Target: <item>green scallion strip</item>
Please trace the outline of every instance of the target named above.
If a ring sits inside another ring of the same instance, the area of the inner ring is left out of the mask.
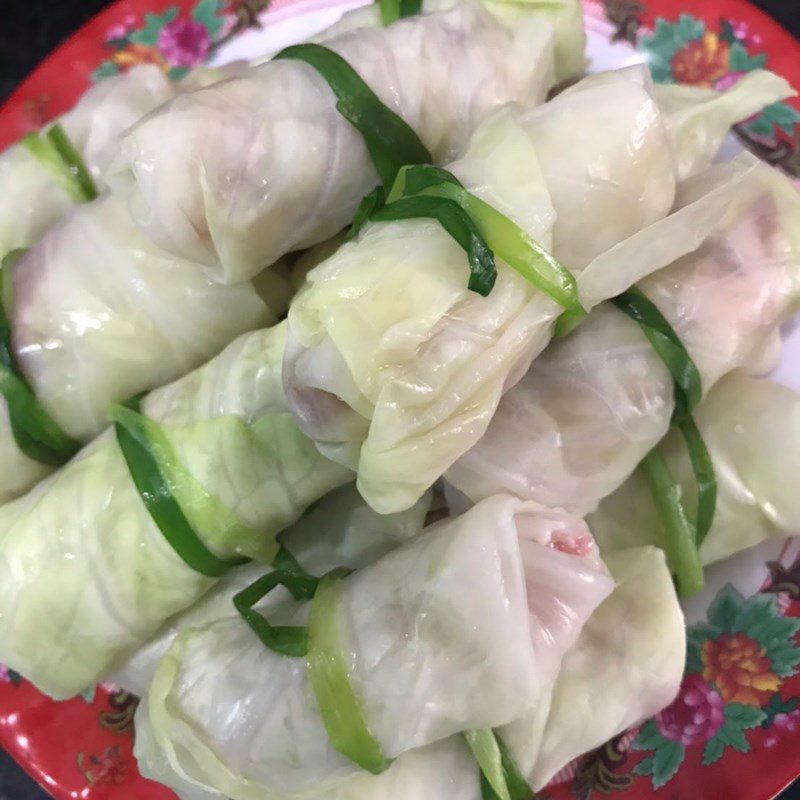
[[[703,395],[702,382],[699,370],[672,326],[655,305],[637,289],[631,289],[611,301],[638,324],[673,377],[675,406],[671,423],[679,428],[684,438],[692,466],[698,493],[696,523],[692,525],[682,504],[680,487],[674,484],[662,455],[654,450],[642,464],[666,534],[666,551],[682,596],[691,596],[703,586],[702,570],[698,549],[711,527],[715,515],[717,486],[715,472],[707,447],[691,414]]]
[[[370,219],[385,203],[385,191],[382,186],[378,186],[364,197],[357,208],[351,226],[346,235],[344,241],[347,242],[356,238],[363,227]]]
[[[673,480],[665,460],[658,450],[654,449],[646,456],[641,465],[647,480],[664,531],[663,548],[677,585],[678,592],[681,597],[689,597],[697,593],[704,585],[703,570],[698,551],[696,530],[687,517],[680,496],[680,488]]]
[[[272,626],[264,616],[253,610],[253,606],[277,586],[284,586],[295,599],[312,599],[317,591],[319,579],[306,573],[299,564],[282,545],[273,564],[275,569],[257,580],[234,596],[233,603],[237,611],[266,647],[282,655],[293,657],[305,657],[308,651],[308,628],[300,626]]]
[[[467,253],[470,271],[468,289],[486,297],[491,292],[497,277],[494,256],[470,215],[455,201],[442,197],[419,195],[411,197],[404,197],[380,208],[372,214],[372,221],[395,221],[404,219],[423,218],[436,219],[442,226]]]
[[[347,661],[343,651],[338,616],[341,592],[342,571],[334,571],[321,579],[313,601],[309,620],[307,661],[311,683],[315,694],[320,713],[333,747],[340,753],[368,772],[378,774],[386,770],[392,762],[383,755],[379,743],[369,730],[360,701],[356,694],[348,673]]]
[[[553,338],[562,338],[566,336],[574,330],[587,318],[588,314],[582,307],[580,310],[566,310],[557,319],[553,334]]]
[[[407,164],[430,163],[433,157],[410,126],[400,117],[385,105],[345,60],[335,52],[319,44],[306,43],[288,47],[277,54],[274,59],[294,59],[303,61],[313,67],[326,81],[337,98],[336,108],[361,134],[371,158],[384,186],[390,186],[401,167]]]
[[[75,202],[88,202],[98,197],[98,191],[89,171],[81,156],[70,140],[60,123],[56,123],[43,133],[30,133],[22,139],[22,145],[47,168]]]
[[[464,736],[481,770],[481,794],[483,800],[533,800],[535,794],[521,773],[506,745],[498,735],[489,728],[464,732]]]
[[[420,14],[422,4],[421,0],[378,0],[379,9],[383,25],[388,26],[399,19]]]
[[[712,526],[716,510],[717,488],[715,469],[706,445],[693,417],[689,416],[677,424],[686,443],[697,487],[697,511],[695,524],[696,532],[696,544],[699,549]]]
[[[702,398],[702,380],[698,369],[676,332],[656,306],[638,290],[631,289],[613,300],[617,307],[638,323],[674,379],[675,407],[671,422],[679,428],[684,438],[690,458],[697,488],[697,510],[694,539],[696,548],[700,546],[712,525],[716,508],[717,485],[714,467],[706,445],[691,413]]]
[[[5,256],[0,265],[0,282],[2,286],[0,305],[0,393],[6,401],[12,434],[19,449],[30,458],[44,464],[59,466],[67,462],[82,446],[65,433],[39,402],[16,361],[11,340],[11,325],[6,309],[12,302],[12,283],[11,274],[15,264],[23,254],[24,250],[15,250]]]
[[[468,192],[454,176],[445,170],[428,165],[409,165],[400,171],[387,199],[388,208],[402,197],[432,196],[448,199],[459,205],[469,216],[492,251],[533,285],[550,296],[561,306],[574,313],[582,312],[578,294],[577,282],[572,274],[520,227],[492,206]]]
[[[632,319],[637,322],[673,377],[675,388],[675,407],[672,420],[676,424],[689,415],[702,398],[703,393],[701,377],[697,367],[675,331],[654,303],[635,288],[627,291],[611,300],[617,307]]]
[[[482,783],[487,783],[495,796],[501,800],[511,800],[510,792],[506,782],[499,745],[492,729],[479,729],[464,732],[464,736],[480,768],[482,777]]]
[[[233,567],[249,560],[240,558],[227,560],[218,557],[205,546],[189,522],[172,494],[160,468],[147,434],[147,420],[139,413],[140,401],[138,397],[123,405],[113,404],[109,410],[109,417],[114,424],[117,440],[139,494],[150,515],[167,541],[186,564],[198,573],[211,577],[220,577]]]

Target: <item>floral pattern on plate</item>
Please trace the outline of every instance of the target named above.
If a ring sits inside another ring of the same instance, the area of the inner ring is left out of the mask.
[[[538,800],[598,800],[609,795],[620,800],[697,800],[699,784],[705,797],[735,797],[745,800],[766,800],[797,774],[800,736],[800,648],[796,639],[800,620],[800,559],[783,558],[760,565],[768,580],[755,596],[726,585],[709,607],[705,620],[689,627],[690,652],[685,679],[675,703],[635,730],[626,732],[562,770]],[[338,0],[273,0],[265,18],[266,0],[118,0],[57,51],[28,79],[0,111],[0,148],[70,107],[89,83],[141,63],[154,63],[177,80],[191,67],[207,62],[239,34],[273,17],[337,5]],[[0,742],[58,800],[175,800],[172,792],[140,777],[132,753],[136,697],[105,684],[81,697],[56,704],[11,670],[0,666]],[[696,9],[686,14],[687,0],[584,0],[588,18],[609,38],[648,57],[655,79],[724,89],[752,69],[768,66],[800,83],[800,51],[787,34],[742,0],[717,0],[702,20]],[[800,176],[800,116],[797,102],[778,104],[736,127],[742,141],[762,157]]]
[[[750,71],[771,67],[762,36],[746,21],[720,16],[715,25],[691,13],[681,13],[675,20],[657,16],[651,30],[643,23],[645,4],[628,0],[604,0],[603,4],[606,15],[616,28],[615,37],[629,42],[645,55],[655,82],[674,83],[720,90],[728,89]],[[744,145],[769,162],[780,166],[795,177],[800,177],[800,111],[790,103],[780,102],[768,106],[760,114],[740,122],[735,131]]]
[[[245,29],[259,26],[258,15],[267,8],[268,0],[200,0],[187,14],[177,5],[168,6],[161,14],[147,12],[142,19],[132,12],[108,28],[104,44],[114,52],[91,73],[91,79],[95,81],[117,74],[137,64],[148,63],[155,64],[176,81],[185,76],[191,68],[205,63],[217,49]]]

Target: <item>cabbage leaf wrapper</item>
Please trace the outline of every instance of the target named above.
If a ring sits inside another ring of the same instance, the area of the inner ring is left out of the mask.
[[[368,565],[421,532],[432,502],[432,492],[428,492],[411,508],[397,514],[379,515],[363,501],[352,482],[327,495],[307,509],[300,519],[282,533],[279,539],[307,572],[321,575],[335,567],[358,569]],[[254,562],[229,572],[194,606],[167,622],[159,632],[107,679],[142,697],[146,694],[158,662],[181,631],[205,626],[222,618],[239,617],[232,601],[233,596],[265,574],[264,564]],[[287,601],[290,595],[279,587],[269,594],[258,608],[274,608]]]
[[[375,509],[383,513],[406,508],[483,435],[503,393],[513,386],[548,343],[561,308],[497,258],[497,282],[487,298],[467,291],[465,255],[434,222],[368,223],[360,234],[308,274],[306,286],[292,305],[284,377],[288,399],[302,429],[315,440],[323,453],[356,469],[360,492]],[[648,237],[634,238],[667,215],[676,196],[675,163],[666,120],[651,96],[652,86],[642,67],[592,75],[538,108],[501,111],[478,128],[465,154],[447,168],[473,193],[511,219],[576,276],[582,306],[588,310],[683,255],[689,247],[685,236],[693,211],[664,223],[684,239],[667,238],[650,254]],[[721,196],[696,224],[701,226],[727,202]]]
[[[74,208],[19,259],[13,269],[11,301],[7,308],[11,326],[11,344],[18,364],[40,403],[68,435],[83,442],[100,433],[107,424],[106,411],[109,405],[176,379],[207,361],[240,334],[273,323],[285,309],[291,290],[288,281],[273,271],[256,281],[225,287],[210,280],[196,264],[176,257],[153,245],[132,222],[123,201],[108,195]],[[18,446],[10,425],[5,400],[0,399],[0,501],[12,499],[53,469],[28,457]]]
[[[579,517],[500,495],[482,502],[463,516],[431,525],[417,538],[343,580],[340,616],[344,648],[369,728],[389,758],[469,729],[492,727],[513,720],[551,688],[564,654],[575,642],[585,621],[614,587],[589,533]],[[340,787],[345,797],[351,781],[362,778],[361,770],[333,749],[319,714],[304,659],[289,659],[270,652],[240,619],[228,619],[180,634],[158,667],[139,721],[150,728],[136,754],[145,775],[151,759],[163,769],[165,759],[179,779],[239,800],[276,796],[321,796]],[[288,603],[274,619],[302,620],[307,604]]]
[[[676,84],[656,84],[654,91],[659,105],[666,113],[680,180],[682,180],[703,170],[710,164],[733,125],[746,119],[769,105],[798,94],[785,79],[766,70],[754,70],[744,74],[732,87],[720,92],[712,89]]]
[[[110,162],[121,134],[146,114],[173,97],[177,89],[158,67],[151,65],[139,65],[126,72],[103,81],[91,87],[73,108],[58,120],[82,158],[95,182],[102,188],[101,172]],[[35,243],[46,230],[74,206],[75,202],[37,158],[20,142],[0,154],[0,185],[4,189],[0,195],[0,257],[12,249],[25,248]]]
[[[484,437],[449,469],[445,478],[472,501],[503,491],[584,514],[596,508],[599,501],[619,487],[667,432],[674,409],[673,379],[638,325],[609,303],[600,306],[569,336],[552,344],[533,364],[526,376],[503,398]],[[800,292],[800,198],[786,177],[745,154],[732,163],[714,167],[681,184],[674,213],[609,251],[606,258],[647,261],[652,266],[674,262],[639,282],[639,290],[657,306],[679,336],[699,370],[705,395],[722,376],[738,368],[760,369],[772,349],[779,324],[797,308]]]
[[[535,19],[541,25],[548,24],[553,27],[555,38],[555,83],[579,76],[586,68],[586,35],[582,3],[578,0],[527,0],[511,3],[504,0],[481,0],[481,4],[494,16],[511,28],[525,19]],[[379,3],[374,3],[348,11],[342,18],[314,38],[315,41],[326,42],[335,36],[364,27],[375,27],[382,24]],[[462,0],[422,0],[422,11],[427,14],[449,10]]]
[[[49,131],[55,123],[60,124],[85,165],[99,191],[106,189],[103,173],[115,156],[121,137],[127,129],[177,94],[206,86],[235,75],[247,65],[239,60],[220,67],[195,67],[179,82],[169,80],[162,70],[154,65],[141,64],[91,86],[72,109],[43,129],[41,133]],[[26,248],[35,243],[47,229],[73,208],[76,202],[42,163],[23,143],[16,143],[0,154],[0,185],[4,189],[0,198],[0,258],[12,249]]]
[[[736,372],[722,379],[695,413],[697,423],[709,449],[718,482],[717,510],[712,527],[699,548],[702,564],[708,565],[769,539],[782,539],[800,533],[800,500],[792,479],[800,465],[800,396],[791,390],[771,381]],[[593,527],[603,548],[608,551],[648,543],[659,544],[658,527],[652,527],[656,517],[643,477],[636,471],[618,490],[603,500],[591,517]],[[693,509],[696,495],[688,457],[674,433],[670,433],[661,445],[672,475],[680,487],[687,509]]]
[[[23,496],[0,509],[0,659],[26,676],[41,689],[57,699],[73,696],[113,670],[156,633],[164,622],[197,601],[216,582],[190,569],[154,524],[134,484],[112,430],[107,430],[60,470]],[[275,535],[297,519],[309,504],[353,478],[348,470],[323,458],[293,422],[281,390],[280,369],[286,329],[286,324],[240,337],[204,367],[146,397],[142,407],[145,415],[159,424],[180,468],[170,479],[170,489],[205,547],[221,559],[247,556],[269,563],[276,553]],[[205,504],[192,502],[199,494],[207,498]]]
[[[621,550],[603,557],[617,585],[613,591],[588,620],[576,644],[565,656],[551,692],[532,713],[499,731],[537,792],[574,758],[597,747],[666,707],[676,697],[683,675],[686,646],[685,622],[663,552],[656,547],[645,546]]]
[[[165,249],[204,265],[215,280],[231,283],[252,278],[286,253],[326,240],[350,223],[361,198],[379,182],[361,135],[336,109],[336,98],[323,77],[307,64],[289,59],[266,62],[217,85],[178,97],[129,131],[105,176],[114,191],[127,198],[133,216],[146,234]],[[509,101],[542,102],[553,81],[553,27],[546,22],[522,16],[512,28],[504,26],[478,4],[462,4],[449,11],[403,19],[387,28],[363,27],[326,41],[325,46],[342,56],[386,106],[409,123],[438,163],[451,158],[487,112]]]

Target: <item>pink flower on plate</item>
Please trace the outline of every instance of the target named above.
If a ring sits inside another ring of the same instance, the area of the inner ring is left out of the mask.
[[[211,40],[207,29],[202,23],[186,19],[176,19],[163,27],[159,33],[158,40],[158,48],[171,65],[178,67],[192,67],[203,63],[209,52],[211,45]]]
[[[729,72],[713,83],[713,88],[718,91],[725,91],[737,83],[748,73],[740,70],[736,72]]]
[[[137,25],[137,17],[133,13],[125,16],[121,22],[112,26],[106,31],[105,40],[120,40],[125,38]]]
[[[706,683],[701,676],[695,673],[687,675],[684,679],[678,696],[672,704],[658,714],[655,719],[656,726],[663,737],[673,741],[677,741],[686,746],[698,742],[705,742],[711,739],[723,725],[725,704],[720,694]]]
[[[783,733],[794,734],[800,725],[800,708],[788,713],[779,713],[775,715],[772,725],[768,731],[764,738],[764,744],[768,749],[776,746]]]
[[[763,41],[762,37],[757,33],[751,33],[747,22],[736,20],[729,20],[733,34],[738,40],[748,45],[757,46],[761,45]]]

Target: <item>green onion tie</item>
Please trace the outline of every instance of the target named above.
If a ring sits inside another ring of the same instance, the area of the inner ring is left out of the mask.
[[[371,774],[380,774],[392,764],[383,754],[379,743],[369,730],[360,701],[352,684],[342,646],[338,618],[342,571],[334,571],[321,579],[312,604],[308,633],[309,641],[307,660],[310,678],[321,716],[334,749]]]
[[[131,477],[148,512],[165,538],[180,558],[193,570],[208,577],[221,577],[233,567],[248,562],[247,558],[223,559],[217,556],[206,547],[184,514],[180,506],[173,496],[160,468],[146,429],[147,420],[139,412],[140,398],[136,397],[124,405],[113,404],[109,410],[109,417],[114,423],[117,440],[130,472]]]
[[[16,361],[11,340],[11,325],[7,311],[12,301],[12,270],[25,251],[16,249],[4,257],[0,266],[0,282],[2,286],[2,296],[0,300],[0,393],[6,401],[10,425],[14,439],[20,451],[35,461],[53,466],[63,465],[80,449],[81,444],[66,434],[40,403]]]
[[[704,396],[700,372],[680,338],[656,305],[638,290],[634,288],[613,299],[613,303],[624,313],[637,323],[673,377],[675,405],[671,423],[679,428],[687,447],[698,492],[696,521],[694,526],[687,517],[681,498],[680,487],[674,483],[663,456],[653,449],[642,464],[666,536],[664,548],[682,596],[687,597],[699,591],[703,584],[703,573],[698,550],[713,523],[716,507],[717,486],[714,468],[708,449],[691,413]]]
[[[22,138],[22,145],[49,171],[75,202],[88,202],[98,197],[98,191],[89,171],[81,156],[70,140],[60,123],[56,123],[43,133],[31,133]]]
[[[513,757],[502,739],[491,729],[465,731],[464,736],[481,770],[481,790],[482,800],[534,800],[535,794],[521,773]]]
[[[385,105],[381,101],[346,60],[333,51],[319,44],[307,43],[288,47],[277,54],[274,59],[294,59],[304,61],[312,67],[324,78],[337,98],[337,110],[361,133],[368,151],[384,186],[390,186],[401,167],[407,164],[431,162],[432,156],[412,128],[399,116]]]

